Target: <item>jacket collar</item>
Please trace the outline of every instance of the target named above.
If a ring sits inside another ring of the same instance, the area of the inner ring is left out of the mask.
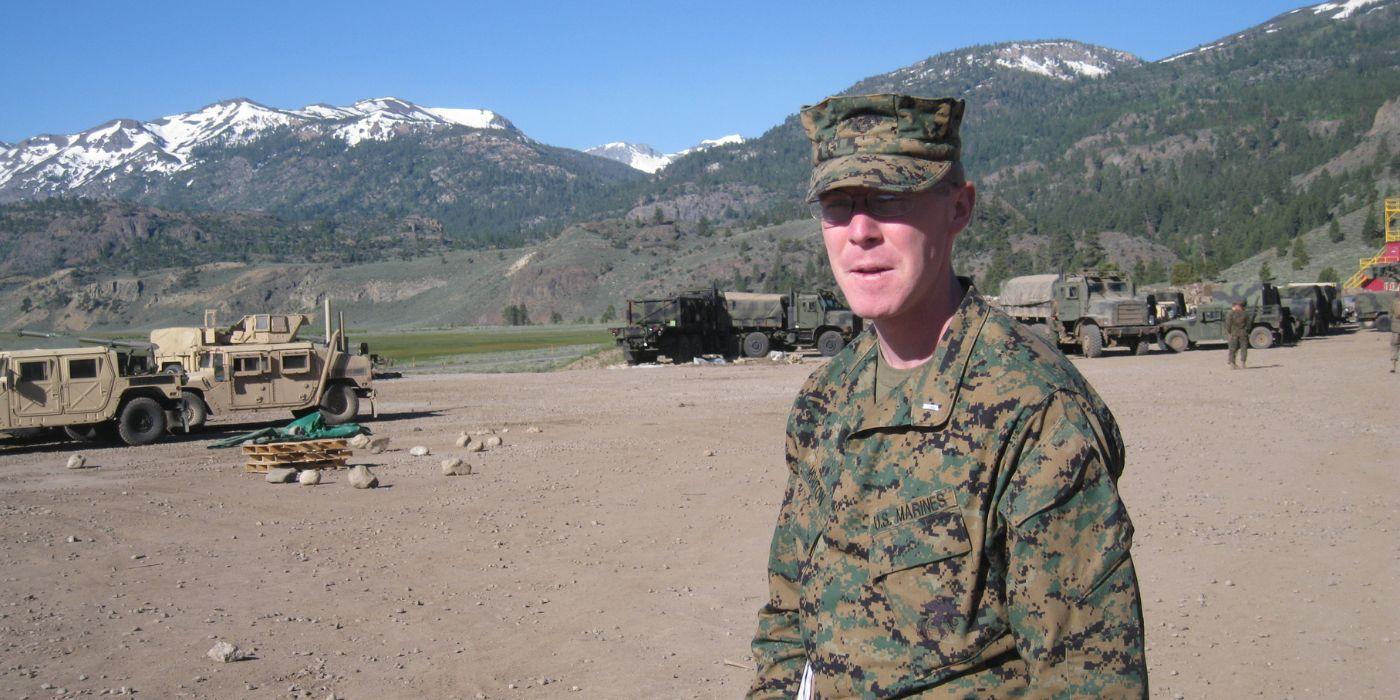
[[[890,396],[876,396],[875,388],[878,342],[875,330],[865,333],[853,351],[856,359],[842,377],[842,385],[848,388],[848,400],[857,408],[850,417],[850,432],[886,427],[914,426],[936,428],[945,425],[950,418],[973,350],[990,309],[989,305],[976,291],[970,279],[959,278],[965,289],[964,297],[948,325],[948,329],[931,358],[906,380],[902,391]]]

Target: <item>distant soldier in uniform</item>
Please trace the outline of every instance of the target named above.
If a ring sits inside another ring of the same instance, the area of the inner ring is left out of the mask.
[[[1133,528],[1115,485],[1124,465],[1124,447],[1114,418],[1099,396],[1061,353],[985,300],[951,268],[953,241],[972,218],[976,188],[964,180],[959,157],[963,101],[888,94],[832,97],[801,112],[815,162],[807,197],[820,224],[832,271],[853,310],[874,326],[809,378],[796,399],[787,427],[786,462],[790,471],[769,558],[770,600],[761,608],[752,647],[757,670],[750,698],[1094,696],[1147,697],[1147,679],[1139,589],[1130,551]]]
[[[1392,302],[1390,317],[1391,321],[1391,335],[1390,339],[1392,368],[1389,373],[1396,373],[1397,361],[1400,361],[1400,296],[1397,296]]]
[[[1224,331],[1228,341],[1228,361],[1231,369],[1238,369],[1247,366],[1247,355],[1249,347],[1248,338],[1250,322],[1243,301],[1235,301],[1226,316],[1224,324]],[[1237,351],[1240,361],[1238,366],[1235,360]]]

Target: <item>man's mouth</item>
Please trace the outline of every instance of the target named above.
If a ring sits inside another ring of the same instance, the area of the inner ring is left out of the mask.
[[[893,269],[891,267],[875,264],[861,264],[849,268],[849,274],[858,279],[868,279],[876,277]]]

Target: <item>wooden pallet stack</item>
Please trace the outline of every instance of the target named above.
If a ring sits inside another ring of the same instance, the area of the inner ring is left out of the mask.
[[[352,453],[345,439],[322,439],[302,441],[242,445],[242,451],[246,458],[245,473],[264,473],[274,468],[319,469],[342,469],[348,467],[347,462]]]

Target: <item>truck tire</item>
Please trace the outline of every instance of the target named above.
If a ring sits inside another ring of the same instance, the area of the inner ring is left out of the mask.
[[[1179,353],[1188,350],[1190,346],[1189,337],[1187,333],[1183,330],[1178,328],[1168,331],[1164,337],[1161,344],[1164,349],[1174,353]]]
[[[1088,358],[1096,358],[1101,356],[1103,351],[1103,337],[1099,328],[1092,324],[1086,324],[1080,328],[1081,349],[1084,356]]]
[[[161,371],[166,374],[176,375],[183,374],[185,370],[180,363],[172,363],[163,367]]]
[[[762,332],[751,332],[744,336],[742,347],[744,355],[751,358],[757,358],[767,356],[770,346],[768,337]]]
[[[326,388],[322,395],[319,406],[323,421],[327,425],[339,425],[353,420],[358,412],[358,397],[351,386],[347,384],[335,384]]]
[[[822,356],[829,357],[836,355],[845,347],[845,341],[839,332],[834,330],[827,330],[820,335],[817,342],[817,346],[819,351]]]
[[[197,393],[190,391],[182,391],[181,408],[185,427],[191,430],[202,427],[207,421],[208,409],[202,398]]]
[[[147,445],[155,441],[164,433],[166,427],[165,411],[157,401],[148,397],[138,397],[131,400],[122,408],[118,421],[118,435],[123,442],[131,446]]]
[[[1258,349],[1265,349],[1271,347],[1274,343],[1274,337],[1272,332],[1266,326],[1257,326],[1249,333],[1249,343],[1251,348]]]
[[[1152,340],[1146,336],[1137,340],[1134,346],[1134,354],[1139,356],[1149,354],[1151,350]]]
[[[632,350],[631,348],[624,346],[622,349],[624,359],[627,365],[632,366],[639,364],[638,353]]]
[[[1392,331],[1393,319],[1387,314],[1382,314],[1377,316],[1372,324],[1375,330],[1383,332],[1388,332]]]

